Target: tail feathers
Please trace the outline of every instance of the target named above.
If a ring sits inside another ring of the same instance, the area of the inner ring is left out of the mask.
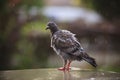
[[[89,63],[94,67],[98,67],[97,66],[95,59],[87,55],[87,53],[84,53],[82,56],[83,60],[87,61]]]

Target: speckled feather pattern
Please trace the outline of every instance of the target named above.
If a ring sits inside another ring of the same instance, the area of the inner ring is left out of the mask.
[[[78,61],[82,60],[81,56],[80,58],[81,52],[83,52],[83,49],[78,41],[75,37],[75,34],[74,34],[69,31],[65,30],[60,30],[56,32],[52,35],[51,42],[51,46],[58,55],[59,55],[66,60],[80,60]]]

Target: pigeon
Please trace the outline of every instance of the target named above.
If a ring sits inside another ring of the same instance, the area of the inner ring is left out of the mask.
[[[62,67],[57,70],[64,70],[62,71],[66,70],[70,70],[71,69],[70,66],[71,62],[77,60],[77,61],[81,61],[83,60],[89,63],[94,67],[98,67],[97,66],[95,59],[89,56],[84,50],[80,43],[75,36],[76,35],[71,32],[67,30],[63,30],[59,29],[58,25],[54,22],[48,22],[46,29],[46,30],[49,29],[51,33],[51,46],[53,49],[57,54],[58,55],[60,55],[63,60],[63,63],[64,61],[63,67]]]

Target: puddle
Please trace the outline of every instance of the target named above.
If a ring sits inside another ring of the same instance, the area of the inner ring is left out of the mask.
[[[74,70],[68,71],[62,72],[64,71],[59,71],[56,69],[40,69],[24,70],[18,70],[4,71],[0,72],[0,80],[120,80],[120,73],[114,72],[115,73],[111,72],[102,71],[92,70],[82,70],[74,68],[76,69]]]

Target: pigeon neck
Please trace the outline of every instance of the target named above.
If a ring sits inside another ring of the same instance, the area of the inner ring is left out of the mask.
[[[52,35],[56,32],[60,30],[58,29],[60,28],[56,27],[52,29],[51,30]]]

